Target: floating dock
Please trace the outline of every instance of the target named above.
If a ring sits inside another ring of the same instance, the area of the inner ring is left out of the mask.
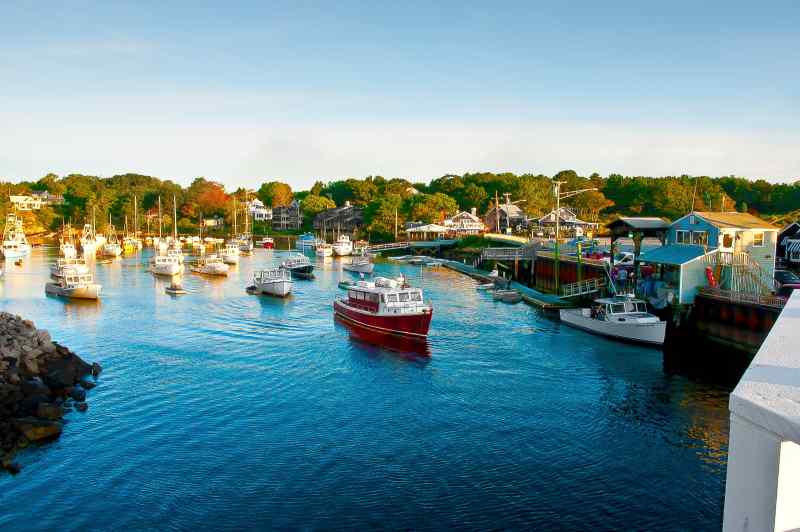
[[[532,305],[545,309],[553,309],[570,308],[575,307],[575,303],[552,294],[546,294],[523,285],[515,281],[510,281],[510,287],[519,291],[524,301]],[[497,278],[490,275],[485,271],[456,261],[446,260],[441,264],[450,269],[464,274],[484,282],[492,282]]]

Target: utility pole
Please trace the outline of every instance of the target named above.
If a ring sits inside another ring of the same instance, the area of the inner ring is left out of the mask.
[[[499,235],[500,231],[500,212],[498,194],[496,190],[495,193],[495,204],[496,226],[496,231]]]
[[[563,197],[565,199],[582,193],[597,190],[597,188],[591,188],[583,189],[561,193],[560,191],[561,185],[565,183],[564,181],[553,181],[556,208],[554,212],[555,218],[555,242],[554,279],[556,296],[560,291],[560,274],[559,269],[560,265],[559,250],[560,228],[560,201]]]
[[[397,242],[398,236],[398,211],[399,210],[395,209],[394,224],[395,228],[394,229],[394,234],[395,242]]]

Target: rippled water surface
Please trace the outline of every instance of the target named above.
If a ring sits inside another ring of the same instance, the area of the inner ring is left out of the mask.
[[[98,529],[412,528],[661,529],[719,529],[721,518],[727,442],[727,389],[666,372],[661,351],[616,343],[564,327],[529,306],[496,303],[469,278],[450,271],[380,263],[375,271],[386,274],[406,273],[435,305],[427,356],[377,347],[331,317],[341,271],[341,260],[317,260],[317,280],[296,282],[293,296],[285,301],[245,294],[252,269],[272,264],[282,253],[263,250],[243,259],[226,280],[184,275],[189,294],[175,298],[164,293],[165,283],[148,274],[140,257],[96,265],[96,277],[104,287],[101,304],[75,304],[43,295],[53,250],[38,250],[22,267],[10,266],[0,285],[0,308],[29,317],[67,346],[105,367],[85,414],[71,413],[59,441],[20,453],[21,475],[0,477],[0,528],[17,530]]]

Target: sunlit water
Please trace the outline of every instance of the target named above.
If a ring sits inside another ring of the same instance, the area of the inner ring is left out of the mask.
[[[351,278],[337,259],[317,260],[317,280],[296,282],[292,297],[283,301],[244,293],[253,269],[275,263],[282,253],[263,250],[243,259],[226,280],[183,275],[188,294],[176,298],[163,293],[167,283],[148,274],[141,257],[96,265],[96,278],[104,286],[101,304],[75,304],[43,295],[53,249],[37,251],[21,268],[10,264],[0,286],[0,308],[27,316],[67,346],[105,367],[85,414],[72,412],[59,441],[20,453],[21,475],[0,477],[0,529],[104,529],[409,528],[668,529],[715,529],[720,528],[727,443],[727,389],[665,372],[661,351],[608,341],[562,326],[528,305],[506,305],[475,289],[475,281],[451,271],[380,263],[375,272],[394,275],[403,271],[435,305],[427,357],[371,346],[331,316],[339,278]]]

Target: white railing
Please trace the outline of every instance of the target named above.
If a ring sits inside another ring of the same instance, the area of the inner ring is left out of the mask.
[[[800,527],[800,348],[800,293],[793,293],[761,347],[730,397],[730,431],[723,525],[724,532],[794,530]]]
[[[397,242],[381,244],[369,245],[366,249],[371,252],[376,251],[387,250],[408,248],[410,246],[410,242],[406,241],[401,242]]]
[[[743,252],[728,252],[716,250],[716,252],[706,255],[704,259],[708,265],[726,267],[731,271],[730,290],[737,292],[756,294],[767,294],[775,291],[777,287],[773,278],[750,254]]]
[[[503,260],[526,259],[532,259],[535,255],[535,250],[530,247],[514,247],[512,248],[484,248],[481,253],[482,259],[485,260]]]
[[[562,297],[570,297],[598,292],[601,288],[605,286],[605,280],[601,278],[592,278],[564,285],[561,286]]]
[[[783,308],[785,304],[786,298],[769,294],[756,294],[706,287],[698,287],[698,294],[715,299],[737,303],[744,303],[768,306],[779,308]]]

